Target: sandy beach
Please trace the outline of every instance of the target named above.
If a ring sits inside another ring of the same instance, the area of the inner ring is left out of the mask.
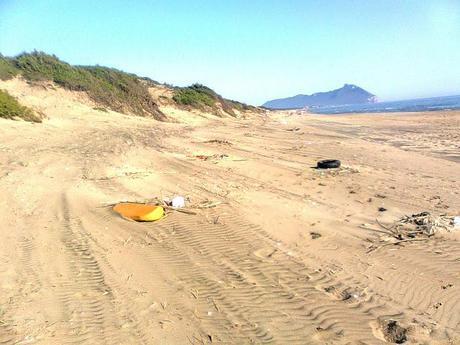
[[[94,105],[84,95],[61,90],[32,89],[24,83],[3,82],[2,86],[28,106],[41,109],[48,117],[41,125],[0,119],[0,234],[0,344],[387,344],[393,324],[404,330],[406,344],[460,344],[460,232],[441,232],[425,240],[381,246],[386,228],[405,215],[428,211],[434,214],[460,215],[460,112],[369,114],[330,116],[277,112],[240,119],[221,119],[180,114],[182,123],[161,123],[155,120],[94,110]],[[115,214],[109,205],[122,201],[141,201],[183,195],[191,213],[173,212],[156,223],[129,222]],[[319,159],[341,159],[342,169],[332,171],[313,169]]]

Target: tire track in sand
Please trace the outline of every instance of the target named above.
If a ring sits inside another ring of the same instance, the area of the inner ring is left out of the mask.
[[[460,266],[459,256],[460,252],[460,244],[456,241],[446,241],[439,239],[422,245],[416,244],[410,246],[410,251],[403,248],[391,251],[383,249],[374,255],[375,263],[385,263],[376,267],[376,275],[383,277],[383,281],[374,279],[368,283],[376,291],[389,291],[388,297],[419,314],[429,315],[434,322],[446,329],[449,335],[460,337],[460,313],[456,312],[460,307],[460,287],[457,283],[459,278]]]
[[[62,342],[68,344],[124,344],[120,325],[114,311],[114,302],[111,287],[106,284],[104,275],[97,259],[90,245],[88,235],[79,218],[72,217],[69,203],[64,193],[61,201],[62,207],[61,212],[58,216],[62,224],[61,241],[63,245],[67,271],[58,281],[59,288],[57,295],[63,307],[62,316],[62,323],[64,327],[58,330],[62,338]]]
[[[309,268],[256,226],[247,223],[231,216],[232,210],[221,207],[219,213],[209,212],[206,220],[194,216],[175,214],[154,225],[126,223],[126,227],[136,229],[130,233],[139,255],[143,257],[147,265],[163,267],[174,274],[178,280],[182,282],[184,291],[192,292],[195,299],[191,310],[179,305],[174,305],[186,317],[198,319],[205,332],[213,336],[219,343],[238,344],[252,343],[275,344],[305,344],[307,340],[320,344],[326,342],[343,343],[344,336],[350,343],[381,344],[381,340],[375,337],[371,326],[378,318],[389,315],[403,317],[381,304],[373,296],[355,303],[339,299],[317,287],[318,282],[330,281],[326,273]],[[142,245],[148,239],[148,246]],[[101,213],[98,218],[105,218]]]

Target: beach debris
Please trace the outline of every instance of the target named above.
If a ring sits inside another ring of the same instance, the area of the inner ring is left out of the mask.
[[[399,245],[406,242],[427,241],[437,233],[441,231],[447,231],[449,232],[455,230],[454,221],[455,217],[446,215],[445,214],[436,216],[426,211],[408,216],[404,216],[391,225],[383,225],[377,218],[376,220],[377,224],[385,230],[377,230],[366,227],[368,229],[385,234],[386,236],[380,238],[380,243],[371,245],[368,249],[367,253],[369,253],[383,247],[391,245]]]
[[[164,207],[153,204],[136,203],[122,202],[124,203],[119,203],[113,206],[113,210],[119,214],[124,218],[140,222],[149,222],[156,221],[162,219],[165,215]]]
[[[452,231],[454,228],[454,217],[443,214],[443,215],[436,216],[426,211],[408,216],[404,216],[397,221],[391,226],[385,226],[377,220],[378,224],[385,229],[397,239],[409,238],[413,238],[422,236],[427,237],[431,237],[441,230],[448,231]]]
[[[450,284],[443,285],[440,287],[444,290],[445,290],[449,288],[452,288],[454,285],[452,283],[448,283]]]
[[[365,293],[351,288],[347,288],[342,290],[338,288],[338,286],[331,285],[331,286],[326,287],[325,286],[324,291],[331,294],[339,300],[342,301],[347,301],[351,302],[352,301],[357,300]]]
[[[402,344],[407,341],[407,329],[399,325],[398,321],[394,320],[384,320],[380,322],[381,329],[384,336],[385,340],[391,343]]]
[[[350,167],[342,166],[340,168],[332,169],[320,169],[316,166],[311,168],[315,170],[317,176],[314,176],[309,179],[314,180],[318,178],[322,179],[327,178],[335,178],[335,177],[347,175],[361,173],[358,169]],[[358,192],[360,191],[360,186],[356,185],[352,185],[354,186],[349,186],[346,188],[350,190],[355,189],[357,193]],[[350,193],[353,194],[355,193]]]
[[[199,214],[194,210],[214,208],[223,203],[220,201],[213,201],[207,199],[197,203],[186,205],[186,199],[184,196],[176,195],[173,199],[166,197],[162,199],[156,197],[139,201],[120,201],[116,203],[105,203],[100,207],[109,207],[126,219],[134,221],[145,222],[159,220],[174,212],[184,213],[190,215],[195,215]]]
[[[378,210],[380,212],[384,212],[388,210],[384,207],[379,207]]]
[[[437,302],[437,303],[433,305],[433,308],[437,310],[438,309],[444,304],[441,302]]]
[[[455,216],[453,220],[455,230],[456,229],[460,229],[460,216]]]
[[[229,141],[224,139],[212,139],[210,140],[204,141],[204,143],[212,143],[224,145],[230,146],[234,145]]]
[[[295,128],[286,129],[287,131],[296,132],[300,130],[300,128],[298,127],[293,127]]]
[[[220,160],[230,157],[226,154],[222,154],[206,155],[198,154],[200,155],[194,155],[193,157],[197,159],[205,161],[216,160]]]
[[[441,230],[452,231],[454,227],[455,221],[455,217],[450,216],[446,215],[435,216],[430,213],[425,211],[420,213],[409,216],[405,216],[399,220],[399,224],[410,224],[415,226],[415,231],[424,235],[429,236],[433,236],[437,232]]]
[[[310,235],[313,240],[317,239],[323,236],[319,233],[317,232],[310,232]]]
[[[317,162],[317,169],[327,169],[338,168],[341,166],[341,162],[338,160],[332,159],[328,159],[326,160],[322,160]]]
[[[171,206],[174,208],[181,208],[185,207],[185,198],[182,196],[177,196],[173,198],[171,202]]]
[[[219,201],[214,201],[206,200],[192,206],[192,208],[199,209],[204,209],[213,208],[223,203]]]
[[[161,199],[157,197],[153,198],[138,200],[125,200],[119,201],[115,203],[105,203],[100,207],[109,207],[118,213],[121,213],[117,211],[123,208],[134,208],[139,207],[139,208],[143,207],[148,208],[159,207],[163,208],[164,212],[164,218],[171,212],[168,211],[175,211],[187,214],[196,215],[197,213],[185,208],[176,208],[172,207],[172,202],[168,197]],[[127,206],[116,206],[119,205],[136,205],[136,207],[131,206],[125,207]],[[125,217],[120,214],[124,219],[130,219],[129,217]]]
[[[365,293],[363,292],[357,291],[350,289],[346,289],[340,293],[340,299],[343,301],[350,301],[357,300]]]

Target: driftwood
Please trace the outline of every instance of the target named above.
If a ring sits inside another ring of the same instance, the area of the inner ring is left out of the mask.
[[[371,246],[366,253],[370,253],[384,247],[394,245],[398,245],[402,243],[411,242],[427,241],[429,239],[427,238],[414,239],[416,238],[412,239],[410,239],[398,240],[394,242],[386,243],[381,244],[376,246]]]
[[[204,143],[213,143],[225,145],[232,146],[233,144],[229,141],[225,139],[214,139],[210,140],[204,141]]]
[[[391,237],[391,241],[385,241],[383,244],[381,239],[379,244],[374,244],[368,248],[367,254],[383,247],[411,242],[419,242],[428,240],[440,231],[452,231],[454,228],[454,216],[443,215],[435,216],[428,212],[422,212],[409,216],[405,216],[390,225],[384,225],[376,218],[376,222],[383,230],[378,230],[366,227],[364,228],[383,233]]]

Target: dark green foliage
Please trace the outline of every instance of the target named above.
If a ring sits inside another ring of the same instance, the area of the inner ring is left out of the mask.
[[[177,104],[196,108],[204,110],[211,110],[214,114],[219,115],[218,110],[221,109],[232,116],[236,116],[234,111],[235,109],[241,112],[249,111],[260,112],[260,110],[256,107],[239,102],[225,99],[211,89],[201,84],[194,84],[188,87],[176,88],[173,99]]]
[[[27,121],[37,122],[41,122],[41,119],[34,113],[32,109],[26,107],[19,104],[17,100],[6,92],[7,91],[0,90],[0,118],[11,119],[17,118],[21,118]]]
[[[259,109],[257,107],[253,106],[247,104],[232,100],[228,100],[227,102],[234,108],[241,112],[248,111],[260,112],[259,111]]]
[[[56,57],[40,52],[32,52],[19,55],[13,59],[7,60],[11,62],[13,67],[27,80],[33,82],[45,80],[50,80],[63,87],[70,90],[81,91],[85,91],[95,102],[112,110],[122,112],[132,113],[143,116],[152,116],[157,119],[164,120],[165,116],[161,112],[156,104],[151,97],[148,91],[148,86],[144,83],[135,75],[126,73],[118,70],[105,67],[95,66],[73,66],[61,61]],[[9,73],[7,68],[0,68],[0,76]]]
[[[213,107],[218,98],[216,94],[211,90],[199,84],[195,84],[189,87],[176,89],[173,99],[176,103],[183,105],[196,106],[204,106]]]
[[[0,53],[0,80],[7,80],[12,78],[16,75],[19,74],[19,70],[16,68],[13,60],[9,58],[3,57]]]
[[[189,106],[205,110],[210,108],[212,112],[218,115],[217,111],[219,107],[227,113],[234,116],[235,115],[231,106],[228,101],[223,98],[211,89],[203,85],[199,84],[193,84],[192,86],[181,88],[176,88],[175,93],[173,99],[177,104],[182,105]]]

